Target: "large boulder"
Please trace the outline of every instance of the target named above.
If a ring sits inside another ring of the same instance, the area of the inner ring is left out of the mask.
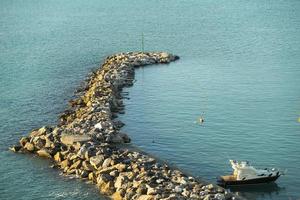
[[[27,137],[22,137],[19,142],[22,147],[24,147],[26,143],[30,141],[31,140]]]
[[[47,134],[48,133],[52,132],[52,127],[46,126],[45,126],[41,127],[41,128],[37,130],[33,130],[30,134],[30,137],[35,137]]]
[[[76,142],[78,142],[83,143],[91,140],[91,138],[89,136],[85,135],[62,135],[61,140],[62,143],[66,145],[71,145]]]
[[[123,171],[125,168],[124,169],[124,164],[120,164],[121,163],[108,167],[104,168],[97,172],[100,174],[107,173],[113,172],[111,171],[117,170],[119,172]]]
[[[182,193],[183,192],[183,188],[181,186],[177,186],[174,188],[174,192],[178,193]]]
[[[61,162],[63,159],[63,154],[62,156],[61,152],[57,152],[54,156],[54,160],[57,162]]]
[[[104,159],[105,159],[103,155],[98,155],[91,157],[90,160],[91,165],[97,169],[101,166],[102,166]]]
[[[126,134],[121,132],[119,134],[123,140],[124,143],[130,143],[131,141],[130,137]]]
[[[85,145],[81,146],[77,153],[77,156],[83,159],[85,156],[86,151],[87,153],[87,149]]]
[[[103,182],[100,184],[98,184],[100,191],[105,195],[112,195],[114,193],[115,189],[113,185],[114,185],[113,182],[114,181],[108,181],[110,182],[105,183],[107,182]]]
[[[94,128],[99,129],[97,130],[102,130],[103,128],[103,126],[101,122],[100,122],[96,124],[95,124]]]
[[[112,159],[110,158],[106,158],[103,163],[102,166],[104,168],[106,168],[110,166],[111,164]]]
[[[60,164],[61,168],[63,168],[63,169],[70,166],[71,162],[67,159],[63,160]]]
[[[32,143],[28,142],[24,145],[24,149],[28,150],[29,152],[33,152],[35,149],[34,145]]]
[[[110,181],[113,181],[114,177],[113,177],[108,174],[104,173],[105,174],[100,174],[97,179],[97,183],[100,184],[104,182],[106,183]]]
[[[21,150],[22,146],[19,145],[15,145],[9,148],[9,149],[14,152],[17,152]]]
[[[130,143],[131,140],[127,134],[119,132],[120,133],[112,133],[107,136],[106,142],[111,143],[119,144],[120,143]]]
[[[143,195],[139,196],[137,200],[154,200],[154,196],[152,195]]]
[[[147,186],[147,195],[153,195],[157,194],[157,193],[156,189],[149,186]]]
[[[123,198],[121,194],[122,193],[118,191],[116,192],[112,195],[112,199],[115,200],[123,200]]]
[[[123,139],[122,138],[119,134],[111,133],[110,135],[109,133],[106,139],[106,142],[111,143],[123,143]]]
[[[47,149],[41,149],[37,151],[37,154],[42,157],[51,158],[51,155],[49,150]]]
[[[86,161],[83,161],[82,164],[83,169],[86,171],[90,172],[94,170],[92,164],[91,166],[90,162]]]
[[[140,184],[136,191],[137,194],[142,195],[147,193],[147,188],[145,184]]]
[[[70,166],[69,170],[70,169],[79,169],[81,166],[82,162],[83,161],[79,160],[75,162]]]
[[[45,146],[46,142],[45,140],[40,138],[41,137],[33,137],[33,140],[32,141],[34,145],[37,149],[41,149]]]
[[[120,189],[126,180],[126,177],[121,175],[117,177],[115,181],[114,186],[117,190]]]
[[[90,172],[88,176],[88,179],[94,182],[96,182],[96,176],[94,172]]]
[[[119,163],[115,165],[114,164],[115,168],[119,171],[117,172],[121,172],[125,171],[126,167],[127,168],[126,164]]]

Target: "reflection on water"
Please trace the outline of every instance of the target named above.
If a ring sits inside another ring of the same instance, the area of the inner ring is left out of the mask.
[[[285,190],[285,188],[284,187],[280,187],[275,183],[268,183],[266,184],[249,185],[239,186],[231,186],[227,189],[232,192],[239,196],[241,196],[247,199],[255,200],[262,199],[272,199],[275,197],[279,195],[279,191],[284,192]]]

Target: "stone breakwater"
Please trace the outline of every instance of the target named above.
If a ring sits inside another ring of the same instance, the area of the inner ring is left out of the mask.
[[[69,102],[69,107],[59,116],[59,122],[57,126],[47,126],[34,130],[27,136],[21,138],[18,144],[10,148],[12,151],[33,153],[39,156],[52,159],[55,167],[59,168],[66,174],[89,180],[97,185],[101,193],[115,199],[136,199],[140,200],[163,199],[231,199],[232,195],[223,189],[212,184],[205,184],[167,165],[144,153],[135,150],[131,150],[122,144],[131,142],[129,136],[121,131],[123,123],[117,119],[117,115],[124,112],[122,88],[132,86],[134,81],[134,68],[143,66],[162,63],[167,64],[180,58],[164,52],[154,53],[138,53],[121,53],[107,57],[99,70],[91,73],[84,83],[77,91],[77,97]]]

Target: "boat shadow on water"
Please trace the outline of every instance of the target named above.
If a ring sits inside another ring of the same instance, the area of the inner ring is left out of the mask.
[[[273,183],[268,183],[249,185],[243,185],[229,186],[225,189],[227,189],[231,192],[232,192],[238,196],[244,197],[244,198],[253,200],[258,199],[263,199],[267,198],[269,199],[273,199],[273,197],[278,196],[279,192],[281,192],[285,190],[285,188],[283,187],[279,187],[276,183],[272,182]]]

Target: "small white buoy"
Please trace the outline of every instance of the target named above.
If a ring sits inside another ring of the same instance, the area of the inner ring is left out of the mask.
[[[202,117],[199,118],[199,123],[202,123],[200,124],[204,123],[204,118]]]

